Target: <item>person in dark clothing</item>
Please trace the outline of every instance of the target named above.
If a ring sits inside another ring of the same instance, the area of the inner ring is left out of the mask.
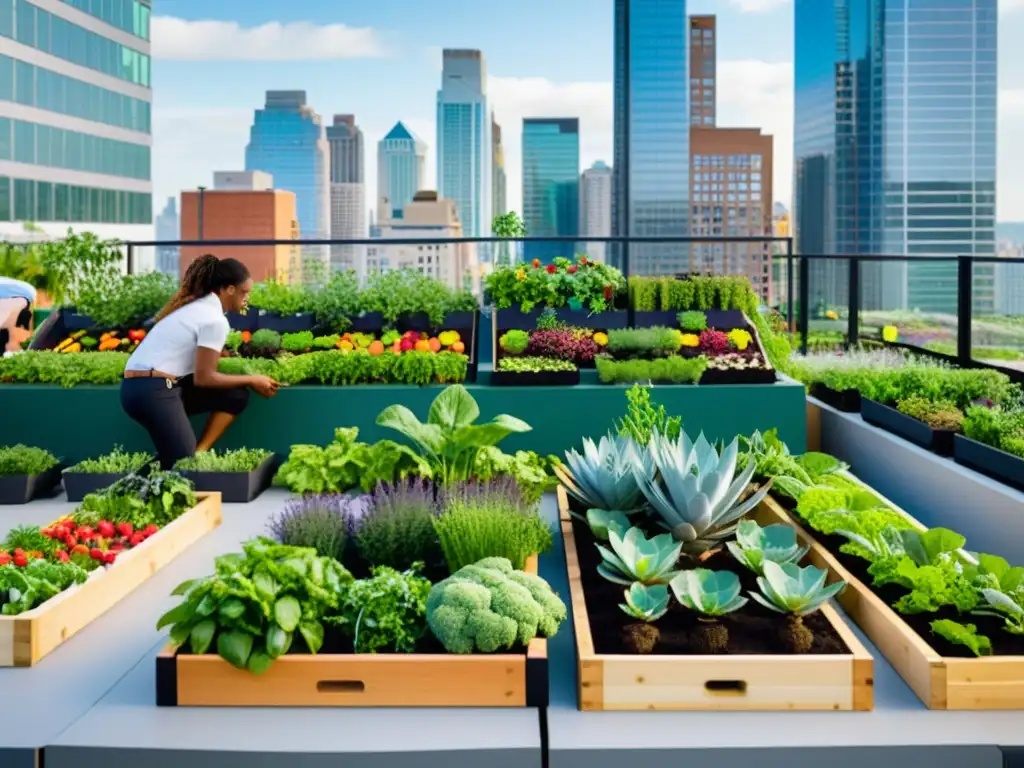
[[[253,282],[246,267],[236,259],[222,259],[207,253],[188,266],[178,291],[157,316],[155,324],[128,360],[120,391],[123,410],[148,432],[154,444],[161,467],[168,470],[180,459],[211,448],[248,404],[250,389],[267,398],[276,395],[279,384],[269,377],[229,375],[218,372],[218,366],[230,329],[225,312],[245,310]],[[189,419],[192,414],[209,413],[210,417],[198,441]]]

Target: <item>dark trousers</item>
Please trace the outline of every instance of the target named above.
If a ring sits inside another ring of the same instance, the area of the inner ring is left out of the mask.
[[[247,407],[250,392],[245,388],[223,389],[201,388],[193,383],[192,376],[181,379],[169,389],[164,378],[127,378],[122,381],[120,392],[122,406],[127,415],[146,429],[152,439],[161,467],[169,471],[179,459],[194,455],[197,445],[197,437],[188,418],[194,414],[220,412],[237,416]]]

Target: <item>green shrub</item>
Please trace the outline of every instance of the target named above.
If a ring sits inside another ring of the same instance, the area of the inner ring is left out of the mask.
[[[967,437],[1020,457],[1024,459],[1024,409],[989,407],[979,405],[968,408],[962,424],[963,434]]]
[[[697,384],[707,366],[707,359],[703,356],[691,358],[674,356],[652,360],[615,360],[605,356],[599,356],[596,360],[596,369],[601,382],[607,384],[657,383],[672,384]]]
[[[954,403],[946,401],[931,401],[926,398],[914,396],[897,402],[897,410],[911,417],[923,422],[933,429],[960,432],[964,414],[958,409]]]
[[[13,446],[0,447],[0,476],[38,475],[56,466],[59,462],[53,454],[41,448],[31,447],[21,444],[17,444]]]
[[[368,503],[368,510],[359,522],[355,539],[357,548],[365,561],[374,566],[384,565],[403,571],[418,562],[433,566],[441,561],[441,551],[438,536],[434,529],[433,520],[438,511],[433,483],[422,480],[411,480],[393,485],[378,485]]]
[[[670,355],[679,350],[681,344],[680,333],[674,329],[659,327],[653,328],[638,328],[616,329],[608,331],[608,342],[606,346],[607,351],[621,357],[634,356],[638,357]]]
[[[289,316],[304,312],[311,312],[314,308],[314,300],[312,290],[301,284],[293,284],[271,278],[255,284],[249,298],[249,304],[251,308],[277,314],[281,316]]]
[[[150,454],[145,452],[128,453],[120,446],[115,446],[113,450],[109,453],[94,459],[86,459],[70,467],[65,471],[73,473],[98,474],[126,474],[137,471],[153,461],[154,457]]]
[[[677,320],[682,330],[690,332],[699,332],[707,329],[708,327],[706,314],[698,311],[686,311],[678,313]]]
[[[499,339],[499,344],[502,350],[511,355],[517,355],[522,353],[527,347],[529,343],[529,333],[522,330],[510,330],[503,334]]]
[[[247,473],[256,469],[265,461],[273,455],[271,451],[260,449],[243,449],[229,450],[219,454],[214,450],[199,453],[179,460],[173,468],[177,471],[210,472],[232,472]]]
[[[312,348],[314,344],[314,339],[312,331],[302,331],[304,332],[288,333],[284,334],[280,340],[280,346],[284,351],[299,353],[304,352]],[[257,331],[258,335],[262,331]]]
[[[631,307],[637,311],[655,311],[659,309],[659,300],[662,288],[663,278],[642,276],[634,276],[629,278],[628,287]]]
[[[27,384],[56,384],[68,388],[83,384],[104,385],[113,385],[121,382],[129,354],[115,351],[65,354],[51,351],[27,351],[8,357],[0,358],[0,381]]]
[[[260,329],[253,333],[249,345],[252,350],[266,354],[277,352],[282,348],[282,336],[276,331],[269,329]]]

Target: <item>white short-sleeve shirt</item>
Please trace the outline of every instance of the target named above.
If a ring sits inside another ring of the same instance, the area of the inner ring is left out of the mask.
[[[211,293],[176,310],[158,322],[149,332],[129,359],[126,370],[152,370],[178,377],[183,377],[194,373],[196,350],[201,347],[221,351],[231,330],[219,298]]]
[[[26,282],[12,278],[0,277],[0,299],[22,298],[27,299],[30,303],[35,301],[37,293],[34,287]]]

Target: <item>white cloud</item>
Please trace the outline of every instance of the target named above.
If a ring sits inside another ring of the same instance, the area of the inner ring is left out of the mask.
[[[758,13],[770,11],[783,6],[790,4],[793,0],[729,0],[730,4],[741,12],[748,13]]]
[[[318,25],[307,22],[271,22],[243,29],[237,22],[205,20],[187,20],[171,16],[155,16],[152,20],[151,38],[154,57],[159,59],[212,61],[237,60],[241,61],[330,60],[385,56],[386,50],[374,29],[350,27],[342,24]]]

